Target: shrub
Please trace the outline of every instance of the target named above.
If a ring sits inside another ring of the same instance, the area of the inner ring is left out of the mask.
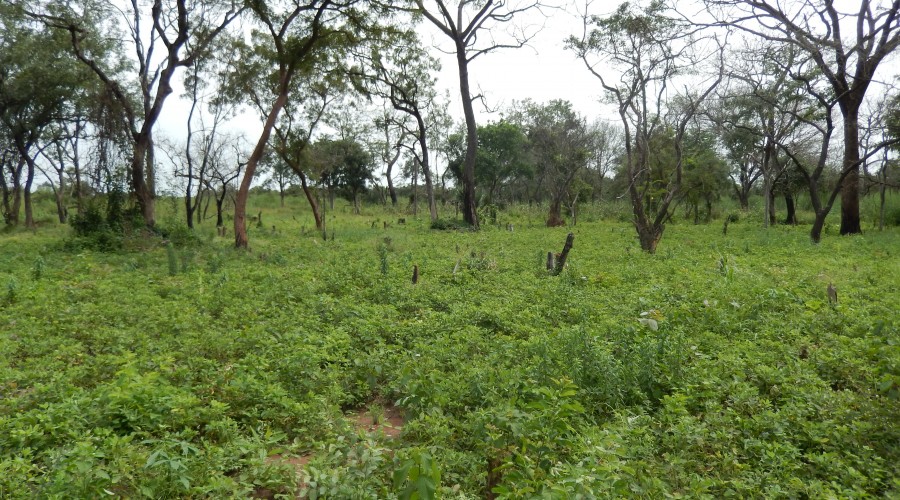
[[[440,230],[470,230],[471,226],[464,221],[444,219],[437,219],[431,223],[431,229]]]

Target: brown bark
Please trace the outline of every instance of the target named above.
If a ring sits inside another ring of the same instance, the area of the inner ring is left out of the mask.
[[[258,164],[264,153],[266,145],[279,115],[281,111],[287,103],[289,86],[293,71],[289,71],[283,74],[279,87],[280,91],[268,115],[259,139],[248,160],[245,170],[235,201],[234,231],[236,248],[248,248],[249,241],[246,229],[246,210],[250,187]]]
[[[853,109],[845,110],[843,132],[844,130],[844,146],[843,169],[848,172],[842,183],[841,192],[841,219],[840,234],[842,235],[862,233],[859,209],[859,187],[860,179],[859,172],[860,168],[858,106]]]
[[[665,226],[650,227],[642,226],[636,223],[635,225],[638,233],[640,245],[643,250],[651,254],[654,254],[663,233]]]
[[[418,129],[418,139],[422,155],[421,164],[425,180],[426,189],[426,193],[431,221],[433,222],[437,220],[438,216],[430,167],[429,158],[429,152],[427,144],[426,128],[421,114],[417,111],[414,115],[417,121]]]
[[[29,229],[35,229],[36,225],[33,214],[33,206],[31,196],[31,189],[34,178],[35,168],[34,159],[30,157],[26,158],[27,167],[26,180],[23,192],[24,196],[25,227]]]
[[[784,196],[786,208],[786,217],[784,223],[791,225],[796,225],[798,222],[796,215],[796,210],[794,197],[791,192],[786,192]]]
[[[555,199],[551,202],[550,206],[548,218],[546,222],[547,227],[556,227],[565,225],[565,220],[561,216],[561,201]]]
[[[460,87],[464,114],[466,125],[466,153],[461,177],[463,190],[462,212],[464,221],[476,228],[479,226],[476,203],[474,170],[477,150],[477,125],[475,119],[468,74],[468,63],[464,41],[456,39],[456,53],[459,73]]]

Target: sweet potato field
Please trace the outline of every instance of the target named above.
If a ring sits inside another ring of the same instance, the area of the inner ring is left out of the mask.
[[[0,498],[370,498],[855,497],[900,496],[900,234],[896,229],[840,238],[832,228],[817,246],[809,243],[808,226],[763,228],[749,216],[728,226],[670,224],[656,255],[641,253],[631,225],[584,215],[573,228],[541,227],[541,214],[524,208],[505,212],[479,232],[431,229],[427,222],[375,210],[356,216],[340,210],[330,215],[326,241],[289,210],[269,210],[250,231],[251,252],[239,252],[209,224],[194,237],[181,233],[126,242],[124,251],[99,252],[81,244],[63,227],[0,235]],[[556,277],[546,270],[547,252],[560,252],[569,231],[576,235],[565,269]]]

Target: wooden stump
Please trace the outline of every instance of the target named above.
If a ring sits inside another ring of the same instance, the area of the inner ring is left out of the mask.
[[[563,250],[559,255],[559,257],[557,260],[554,271],[554,275],[559,275],[562,271],[565,265],[569,252],[572,247],[574,239],[574,233],[568,233],[566,241]]]

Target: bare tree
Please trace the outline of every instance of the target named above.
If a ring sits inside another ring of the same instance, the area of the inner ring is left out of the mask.
[[[699,64],[692,54],[698,49],[698,42],[691,37],[685,25],[665,15],[665,6],[659,1],[655,1],[642,11],[625,2],[609,17],[592,16],[588,12],[592,4],[586,4],[583,35],[569,38],[569,47],[575,51],[592,74],[599,80],[609,99],[618,109],[625,136],[625,167],[636,229],[642,250],[654,253],[670,215],[670,206],[675,199],[681,184],[683,165],[683,140],[688,125],[704,100],[709,96],[722,80],[721,45],[718,49],[720,62],[718,72],[706,82],[699,93],[691,93],[686,87],[679,95],[669,96],[669,90],[682,68]],[[651,140],[660,135],[671,135],[675,152],[674,166],[665,181],[651,177]],[[603,74],[609,65],[619,71],[618,82]]]
[[[463,216],[465,221],[478,228],[478,219],[476,209],[475,178],[474,172],[478,143],[473,103],[482,96],[472,94],[469,75],[469,66],[478,57],[503,49],[521,48],[528,44],[540,30],[540,27],[518,27],[511,25],[514,20],[529,12],[541,12],[547,6],[539,0],[460,0],[453,2],[442,0],[406,0],[413,5],[406,10],[422,15],[453,43],[452,51],[456,57],[460,86],[460,91],[466,127],[466,152],[462,174],[463,194]],[[503,30],[504,26],[512,29]],[[502,38],[501,31],[506,35]]]
[[[383,113],[375,119],[375,126],[383,136],[383,140],[377,141],[377,156],[385,165],[385,175],[388,191],[392,206],[397,207],[397,195],[393,180],[393,169],[396,165],[402,152],[402,145],[406,127],[404,123],[406,115],[395,112],[391,109],[385,109]]]
[[[120,12],[128,28],[136,64],[136,77],[140,90],[139,103],[135,103],[129,91],[132,85],[93,52],[91,39],[101,37],[106,34],[94,32],[99,28],[73,10],[57,9],[32,13],[50,26],[68,31],[75,56],[95,73],[117,103],[130,134],[133,149],[130,161],[130,173],[132,188],[147,226],[152,227],[155,223],[155,186],[153,130],[161,115],[165,101],[173,91],[172,81],[177,69],[193,65],[218,35],[242,13],[245,8],[242,2],[235,0],[222,1],[204,0],[154,0],[148,3],[131,0],[123,10],[115,3],[96,0],[85,0],[82,8],[84,12]]]
[[[405,145],[415,160],[414,164],[420,166],[424,177],[430,217],[433,222],[438,219],[429,149],[429,114],[434,110],[437,95],[434,89],[434,79],[431,75],[439,69],[439,64],[424,51],[417,37],[412,32],[403,32],[387,40],[388,46],[380,48],[378,56],[370,58],[371,72],[366,78],[372,82],[370,91],[386,99],[394,109],[410,117],[410,120],[394,120],[395,124],[402,128],[404,135],[415,138],[415,146]]]
[[[790,2],[771,0],[704,0],[721,24],[734,27],[761,38],[793,46],[807,55],[828,82],[842,116],[843,146],[840,234],[860,233],[859,196],[860,145],[859,112],[880,63],[900,45],[900,1],[887,2],[860,0],[852,11],[844,11],[832,0],[806,0]]]

